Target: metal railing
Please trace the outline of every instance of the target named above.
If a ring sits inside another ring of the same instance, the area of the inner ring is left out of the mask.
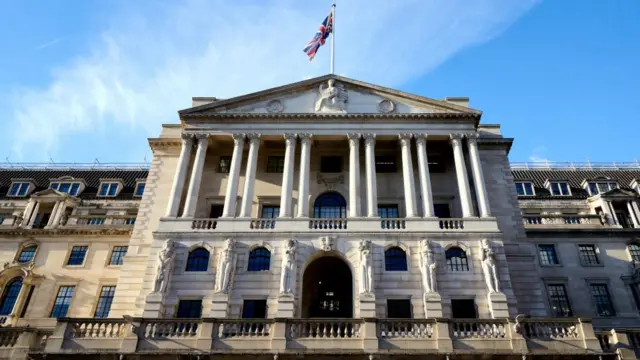
[[[640,169],[640,162],[636,160],[631,162],[556,162],[550,161],[528,162],[511,162],[510,166],[512,170],[551,170],[555,169],[574,170],[611,170]]]

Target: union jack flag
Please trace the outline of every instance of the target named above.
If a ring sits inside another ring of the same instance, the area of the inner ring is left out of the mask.
[[[317,31],[312,39],[306,46],[303,50],[308,56],[309,60],[313,60],[320,46],[324,45],[327,38],[333,31],[333,12],[330,13],[324,20]]]

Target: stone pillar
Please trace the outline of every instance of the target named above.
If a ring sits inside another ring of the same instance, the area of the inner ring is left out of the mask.
[[[399,137],[401,148],[404,192],[406,212],[406,217],[408,218],[417,217],[415,186],[412,157],[411,152],[411,140],[413,136],[412,134],[400,134]]]
[[[616,225],[620,225],[620,223],[614,208],[612,202],[608,201],[605,201],[607,207],[608,205],[609,209],[612,218],[615,224]]]
[[[360,187],[360,169],[359,154],[360,134],[351,133],[347,135],[350,150],[349,173],[349,217],[361,217],[361,196],[359,185]]]
[[[366,178],[367,190],[367,205],[368,217],[378,217],[377,186],[375,164],[375,134],[365,134],[363,135],[365,146]]]
[[[418,134],[416,137],[416,141],[418,161],[418,165],[423,211],[423,216],[426,218],[430,218],[435,217],[432,192],[426,147],[426,142],[427,134]]]
[[[291,217],[292,213],[292,192],[293,186],[294,162],[296,139],[296,134],[289,134],[284,134],[284,137],[286,146],[284,164],[282,185],[281,192],[280,210],[279,217]]]
[[[234,145],[227,186],[222,217],[235,217],[236,212],[237,190],[240,170],[242,161],[242,157],[244,145],[244,140],[245,134],[241,133],[236,133],[232,135],[234,141]]]
[[[640,222],[640,210],[636,201],[631,201],[632,208],[633,208],[636,219],[638,219]]]
[[[488,303],[491,315],[493,319],[500,318],[508,318],[509,316],[508,306],[507,299],[505,294],[500,292],[493,292],[487,294]]]
[[[257,162],[260,140],[260,134],[246,134],[250,144],[245,175],[245,180],[240,213],[240,217],[246,218],[251,217],[251,213],[252,209],[256,174]]]
[[[491,216],[490,211],[490,207],[488,201],[488,197],[484,180],[481,162],[479,156],[477,141],[477,134],[467,136],[467,140],[470,159],[472,172],[476,193],[478,206],[480,214],[480,217],[487,217]]]
[[[46,226],[49,227],[55,226],[55,219],[59,210],[61,203],[61,201],[56,201],[53,208],[47,224]]]
[[[443,318],[442,301],[440,294],[436,292],[429,292],[423,294],[424,308],[425,314],[425,318]]]
[[[182,134],[182,146],[176,169],[174,176],[172,188],[169,197],[169,201],[166,214],[167,217],[177,217],[182,193],[186,175],[190,160],[193,142],[193,138],[192,135]]]
[[[29,199],[29,200],[23,214],[23,219],[21,225],[21,226],[25,226],[29,224],[31,215],[35,206],[35,200],[31,199]]]
[[[202,174],[208,146],[208,134],[196,134],[197,144],[197,149],[191,175],[184,210],[182,216],[184,218],[190,218],[194,217],[199,193]]]
[[[37,200],[35,205],[29,221],[28,226],[31,227],[33,226],[37,217],[40,205],[40,202],[38,201]]]
[[[634,228],[640,228],[640,223],[639,223],[632,204],[632,201],[627,201],[627,206],[629,214],[630,219],[631,218]]]
[[[473,216],[470,191],[464,156],[462,149],[462,142],[463,134],[451,134],[450,138],[453,150],[457,181],[462,212],[464,218],[471,217]]]
[[[298,201],[297,218],[305,218],[309,216],[309,188],[310,166],[310,151],[312,143],[312,134],[299,134],[301,145],[301,151],[298,193]]]
[[[64,200],[62,200],[56,212],[53,224],[53,227],[56,227],[60,225],[60,223],[62,216],[65,212],[67,207],[66,201]]]
[[[217,318],[227,318],[228,316],[229,299],[229,295],[225,293],[214,293],[212,299],[212,304],[210,313],[208,317]]]

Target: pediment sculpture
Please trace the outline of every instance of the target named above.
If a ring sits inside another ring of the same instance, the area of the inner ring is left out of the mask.
[[[333,79],[329,79],[327,83],[324,83],[319,86],[318,91],[319,95],[315,105],[315,112],[334,113],[346,113],[346,103],[348,99],[348,94],[343,84],[337,82]]]

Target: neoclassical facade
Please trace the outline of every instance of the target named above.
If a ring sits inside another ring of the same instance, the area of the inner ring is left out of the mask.
[[[640,349],[640,259],[638,189],[640,169],[636,164],[603,168],[596,164],[546,164],[533,168],[507,161],[513,139],[502,136],[499,125],[481,124],[481,112],[469,107],[467,98],[430,99],[334,75],[329,75],[229,99],[193,98],[193,107],[179,111],[180,124],[164,125],[159,136],[148,140],[154,156],[148,169],[69,169],[66,174],[29,175],[0,170],[7,196],[4,207],[10,210],[0,229],[4,245],[0,253],[9,262],[0,273],[0,314],[5,324],[0,333],[7,338],[6,357],[50,358],[117,356],[121,358],[254,358],[341,357],[370,359],[420,357],[447,359],[494,356],[515,358],[561,356],[580,358],[633,358]],[[119,224],[123,211],[134,219]]]

